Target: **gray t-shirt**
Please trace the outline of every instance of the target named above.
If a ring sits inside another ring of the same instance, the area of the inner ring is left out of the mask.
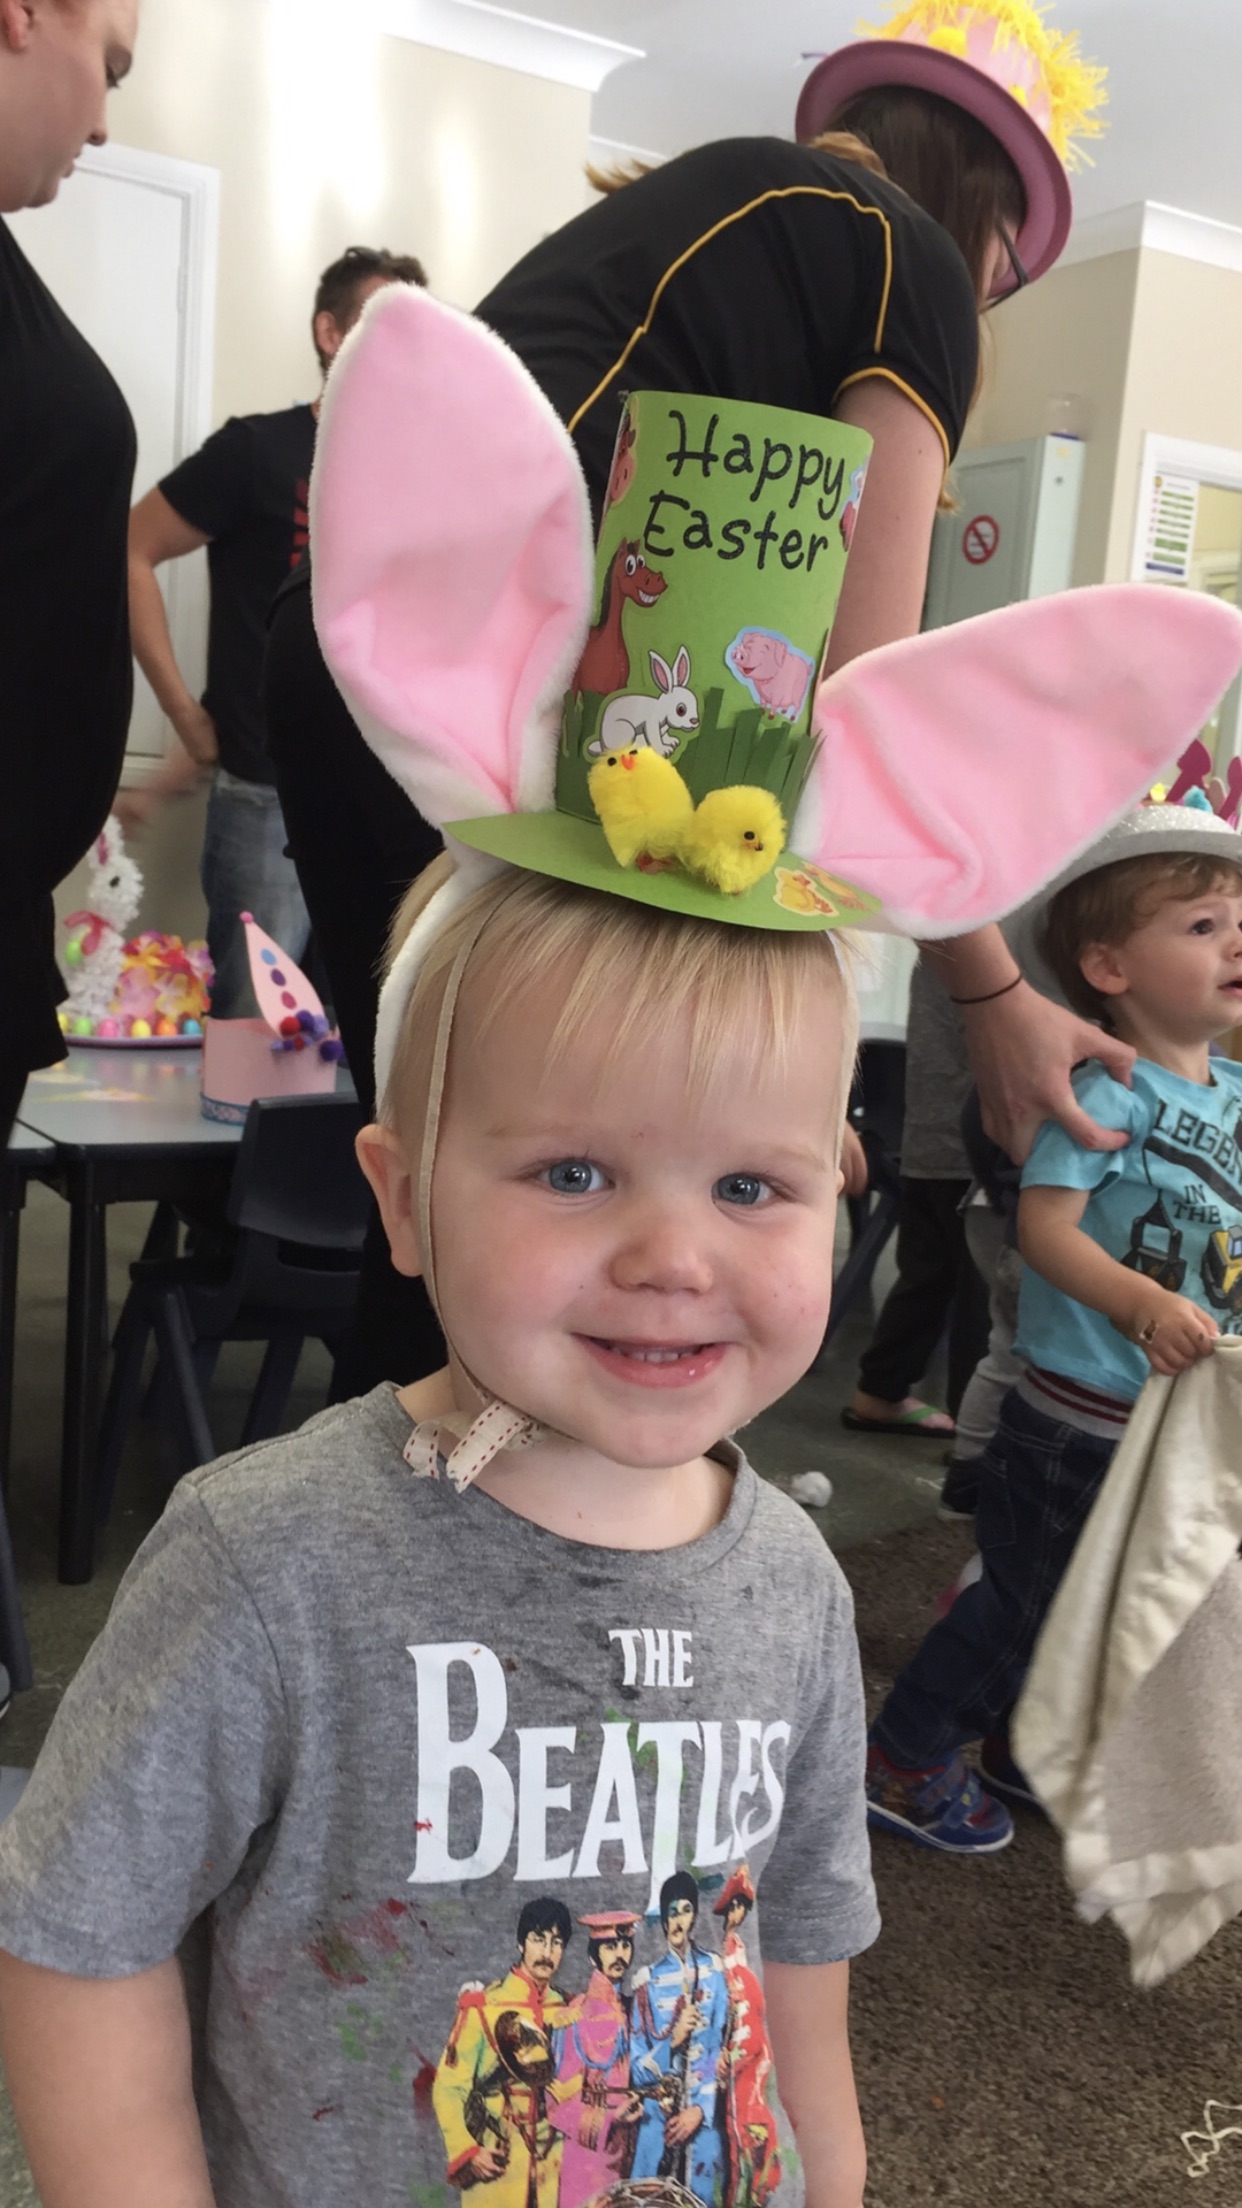
[[[667,1552],[607,1551],[558,1539],[481,1494],[414,1477],[401,1456],[411,1425],[388,1388],[186,1478],[124,1579],[109,1623],[68,1691],[23,1800],[0,1830],[0,1945],[31,1962],[81,1975],[124,1976],[167,1959],[205,1913],[210,1966],[199,2104],[220,2208],[444,2207],[463,2185],[494,2208],[576,2208],[621,2179],[667,2179],[714,2208],[755,2199],[802,2200],[798,2160],[771,2091],[758,1958],[817,1963],[853,1956],[877,1935],[863,1802],[863,1710],[849,1590],[815,1528],[730,1449],[735,1486],[725,1519],[701,1540]],[[668,2112],[698,2110],[691,2141],[665,2149]],[[627,1924],[634,1954],[623,1976],[601,1938]]]

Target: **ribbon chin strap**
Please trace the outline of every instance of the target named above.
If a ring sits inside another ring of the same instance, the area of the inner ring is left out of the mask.
[[[469,1412],[453,1412],[417,1423],[401,1454],[415,1476],[449,1480],[460,1495],[503,1450],[524,1450],[548,1435],[549,1430],[525,1414],[493,1398],[473,1419]]]

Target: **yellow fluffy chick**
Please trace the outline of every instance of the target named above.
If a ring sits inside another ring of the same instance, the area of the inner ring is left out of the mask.
[[[590,770],[587,787],[611,851],[622,868],[646,862],[669,863],[676,858],[680,838],[691,822],[694,804],[684,781],[670,760],[644,746],[605,753]]]
[[[728,894],[738,894],[752,887],[773,867],[784,846],[785,822],[779,803],[767,789],[736,784],[711,791],[701,800],[679,839],[678,854],[686,870]]]

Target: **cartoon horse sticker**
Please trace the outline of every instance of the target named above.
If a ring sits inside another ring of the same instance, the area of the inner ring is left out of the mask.
[[[621,621],[626,603],[650,608],[666,588],[665,577],[645,565],[639,540],[622,540],[610,563],[604,581],[599,618],[589,631],[573,684],[574,691],[605,695],[626,689],[630,681],[630,656]]]

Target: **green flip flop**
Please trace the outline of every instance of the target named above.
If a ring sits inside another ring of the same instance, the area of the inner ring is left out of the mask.
[[[875,1435],[910,1436],[943,1440],[952,1438],[955,1428],[951,1422],[946,1425],[932,1425],[930,1421],[946,1418],[947,1414],[930,1405],[921,1405],[916,1409],[902,1412],[892,1419],[873,1419],[857,1413],[849,1406],[843,1407],[840,1413],[841,1424],[850,1431]]]

